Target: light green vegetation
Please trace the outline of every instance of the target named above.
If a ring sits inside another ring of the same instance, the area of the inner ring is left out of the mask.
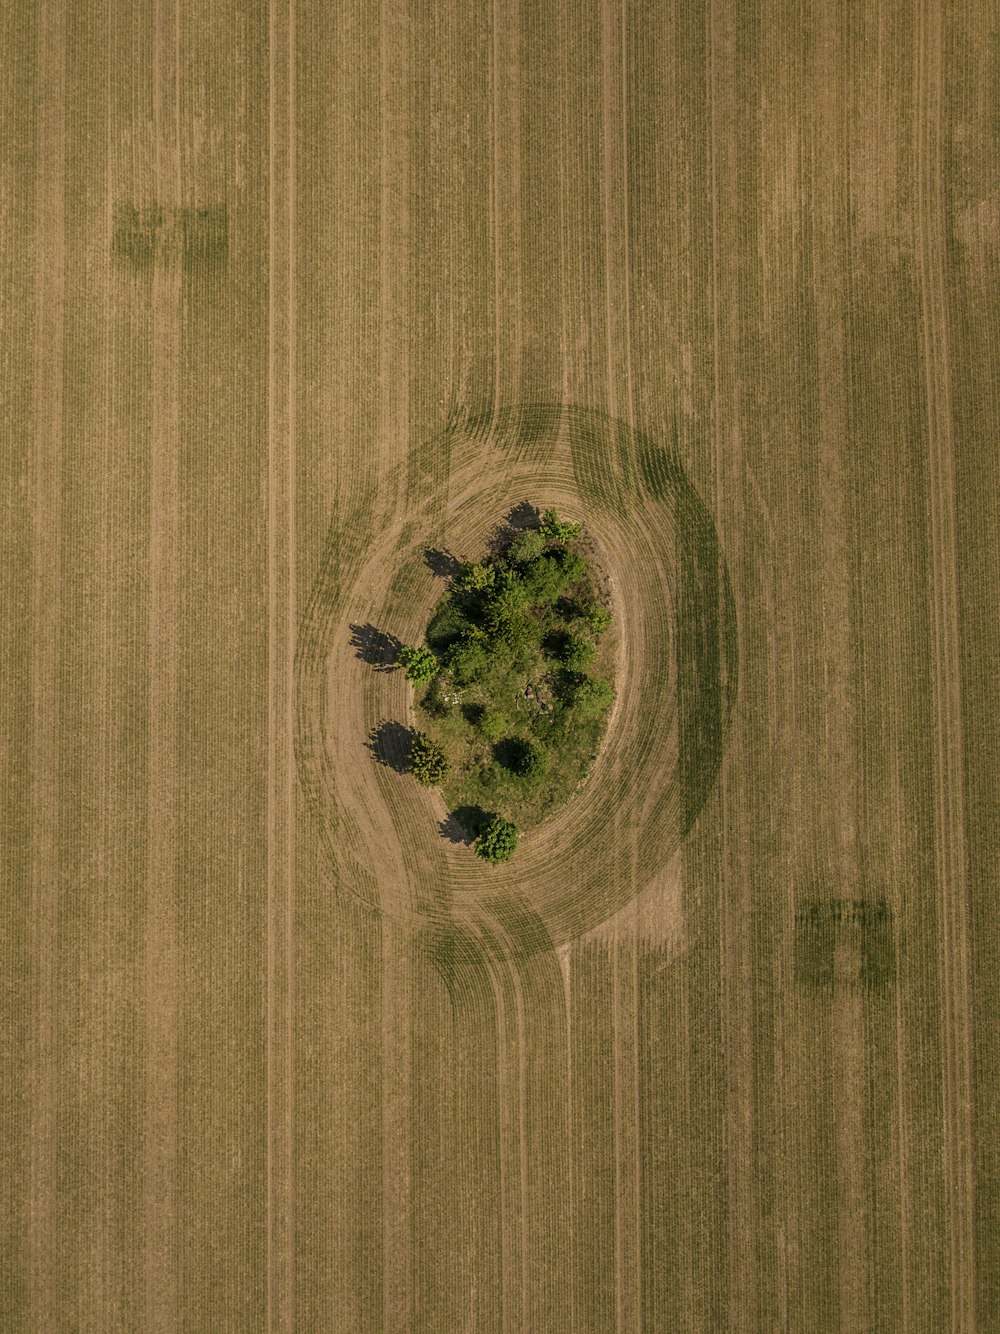
[[[398,652],[397,661],[402,668],[407,679],[415,683],[424,683],[432,679],[438,669],[438,664],[432,652],[425,646],[412,646],[404,645]]]

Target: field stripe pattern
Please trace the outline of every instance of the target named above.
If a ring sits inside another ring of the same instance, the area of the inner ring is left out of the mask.
[[[987,1330],[1000,1325],[997,671],[1000,216],[998,16],[983,0],[748,4],[727,0],[337,0],[15,2],[0,14],[2,541],[0,593],[4,1067],[0,1081],[4,1329],[416,1332]],[[369,750],[374,726],[412,720],[406,683],[358,657],[352,626],[414,639],[442,590],[425,550],[474,555],[506,508],[524,499],[586,519],[613,583],[619,698],[604,749],[582,791],[496,873],[440,835],[441,805]]]

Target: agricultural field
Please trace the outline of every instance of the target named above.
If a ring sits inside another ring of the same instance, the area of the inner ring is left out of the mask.
[[[14,0],[0,9],[2,535],[2,1255],[2,1331],[267,1331],[271,1334],[672,1334],[676,1331],[988,1331],[1000,1328],[999,606],[1000,602],[1000,10],[982,0],[765,4],[752,0],[201,0]],[[585,784],[494,867],[446,831],[444,798],[373,755],[370,737],[387,719],[413,726],[414,694],[378,634],[418,644],[446,584],[429,553],[480,554],[498,517],[528,502],[587,526],[613,606],[614,702]]]

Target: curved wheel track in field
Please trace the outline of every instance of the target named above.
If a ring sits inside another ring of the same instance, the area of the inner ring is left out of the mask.
[[[736,681],[735,621],[727,576],[713,521],[675,459],[621,423],[590,410],[534,403],[452,423],[443,437],[417,448],[408,468],[435,479],[404,515],[347,556],[333,532],[300,629],[297,663],[296,749],[300,776],[338,886],[390,916],[443,940],[458,934],[502,955],[528,953],[570,941],[620,908],[662,868],[699,813],[717,774]],[[617,697],[601,751],[581,791],[544,826],[524,836],[512,864],[492,869],[440,834],[446,812],[438,794],[425,791],[385,764],[374,763],[365,741],[383,722],[412,723],[410,690],[400,672],[380,673],[358,658],[355,627],[369,625],[407,641],[418,640],[442,586],[423,558],[429,546],[469,555],[479,552],[500,516],[525,499],[587,522],[611,581],[617,639]],[[441,477],[433,462],[445,455],[451,462]]]

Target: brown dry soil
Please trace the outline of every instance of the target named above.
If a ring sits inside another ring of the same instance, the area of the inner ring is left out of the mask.
[[[14,0],[0,9],[2,396],[0,618],[3,829],[0,1330],[315,1331],[319,1334],[672,1334],[676,1331],[986,1331],[1000,1328],[1000,931],[997,926],[1000,333],[1000,11],[984,0],[759,4],[736,0],[200,0]],[[582,791],[493,873],[441,832],[432,798],[367,749],[371,728],[407,710],[403,680],[359,658],[359,627],[417,636],[442,586],[423,553],[477,550],[496,514],[529,497],[598,533],[619,614],[617,702],[600,755]]]

